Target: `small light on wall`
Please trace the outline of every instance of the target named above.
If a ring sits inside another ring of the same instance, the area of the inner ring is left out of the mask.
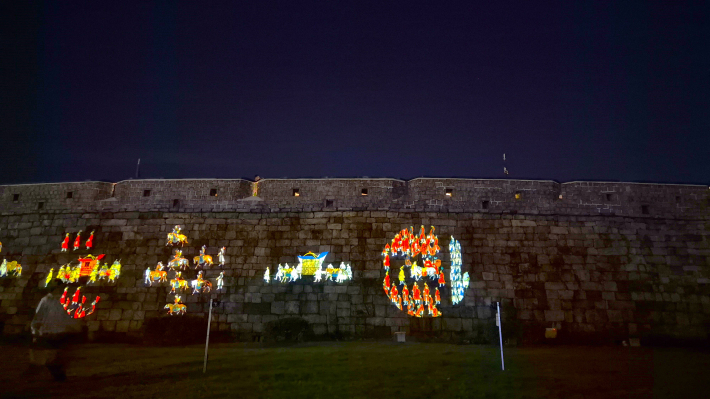
[[[212,196],[216,197],[217,195],[217,189],[211,189],[209,195]]]
[[[363,188],[361,191],[361,195],[363,196],[367,196],[368,194],[368,190],[367,188]]]
[[[300,196],[299,189],[293,189],[293,195],[294,197],[298,197]]]
[[[561,193],[559,196],[559,199],[563,199],[563,195]]]
[[[453,193],[453,189],[449,189],[451,188],[447,189],[446,188],[445,195],[448,197],[452,197]]]
[[[520,192],[516,192],[515,195],[515,199],[519,199],[517,200],[521,199],[521,194]]]

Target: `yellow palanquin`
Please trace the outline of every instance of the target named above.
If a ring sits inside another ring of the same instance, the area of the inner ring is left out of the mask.
[[[102,254],[97,257],[92,256],[94,255],[88,255],[84,258],[80,258],[77,260],[81,263],[80,276],[90,276],[92,271],[97,264],[98,261],[102,259],[106,255]]]
[[[301,274],[304,275],[315,275],[317,270],[320,268],[328,252],[324,252],[317,255],[312,252],[309,252],[303,256],[297,256],[302,267]]]

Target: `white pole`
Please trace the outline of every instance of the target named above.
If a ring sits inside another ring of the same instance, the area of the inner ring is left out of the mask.
[[[497,310],[496,321],[498,326],[499,332],[500,347],[501,355],[501,364],[502,370],[506,370],[504,368],[503,345],[502,342],[502,333],[501,324],[500,309],[499,302],[497,302]]]
[[[208,320],[207,333],[205,351],[203,373],[206,373],[206,367],[207,365],[208,353],[209,337],[211,321],[212,305],[212,299],[210,299],[210,306]]]

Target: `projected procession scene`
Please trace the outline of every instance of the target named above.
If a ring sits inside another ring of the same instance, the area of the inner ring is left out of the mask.
[[[468,272],[461,274],[461,245],[452,235],[449,246],[449,252],[451,264],[448,286],[440,256],[441,249],[438,237],[435,233],[435,227],[431,226],[428,235],[425,231],[425,227],[421,226],[419,233],[415,233],[412,227],[400,231],[395,236],[385,247],[382,252],[385,275],[383,281],[383,290],[394,306],[411,316],[420,317],[440,317],[442,313],[438,306],[442,304],[442,291],[451,293],[451,304],[456,305],[463,301],[465,291],[469,284],[469,277]]]

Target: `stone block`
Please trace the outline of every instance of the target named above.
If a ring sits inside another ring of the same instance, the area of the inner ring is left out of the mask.
[[[612,281],[606,281],[602,283],[603,290],[606,291],[617,291],[617,286],[616,282]]]
[[[285,302],[281,301],[276,301],[271,304],[271,313],[275,314],[280,315],[285,313]]]
[[[130,324],[130,320],[121,320],[116,322],[116,332],[127,332],[129,328]]]
[[[548,290],[564,290],[567,288],[566,287],[565,283],[561,282],[545,282],[545,289]]]
[[[101,321],[101,328],[105,331],[111,332],[115,331],[116,325],[116,321]]]
[[[297,301],[287,301],[285,305],[285,313],[288,314],[299,314],[300,312],[300,303]]]
[[[307,314],[318,313],[319,311],[318,301],[307,301],[306,303],[305,301],[305,305],[303,308],[303,312]]]
[[[564,321],[565,319],[565,315],[564,311],[560,310],[546,310],[544,311],[545,317],[545,321],[551,322],[558,321]]]
[[[120,309],[111,309],[109,315],[108,320],[112,321],[116,321],[121,319],[121,316],[123,311]]]
[[[609,322],[622,323],[624,322],[624,319],[622,311],[618,310],[606,310],[608,319]]]

